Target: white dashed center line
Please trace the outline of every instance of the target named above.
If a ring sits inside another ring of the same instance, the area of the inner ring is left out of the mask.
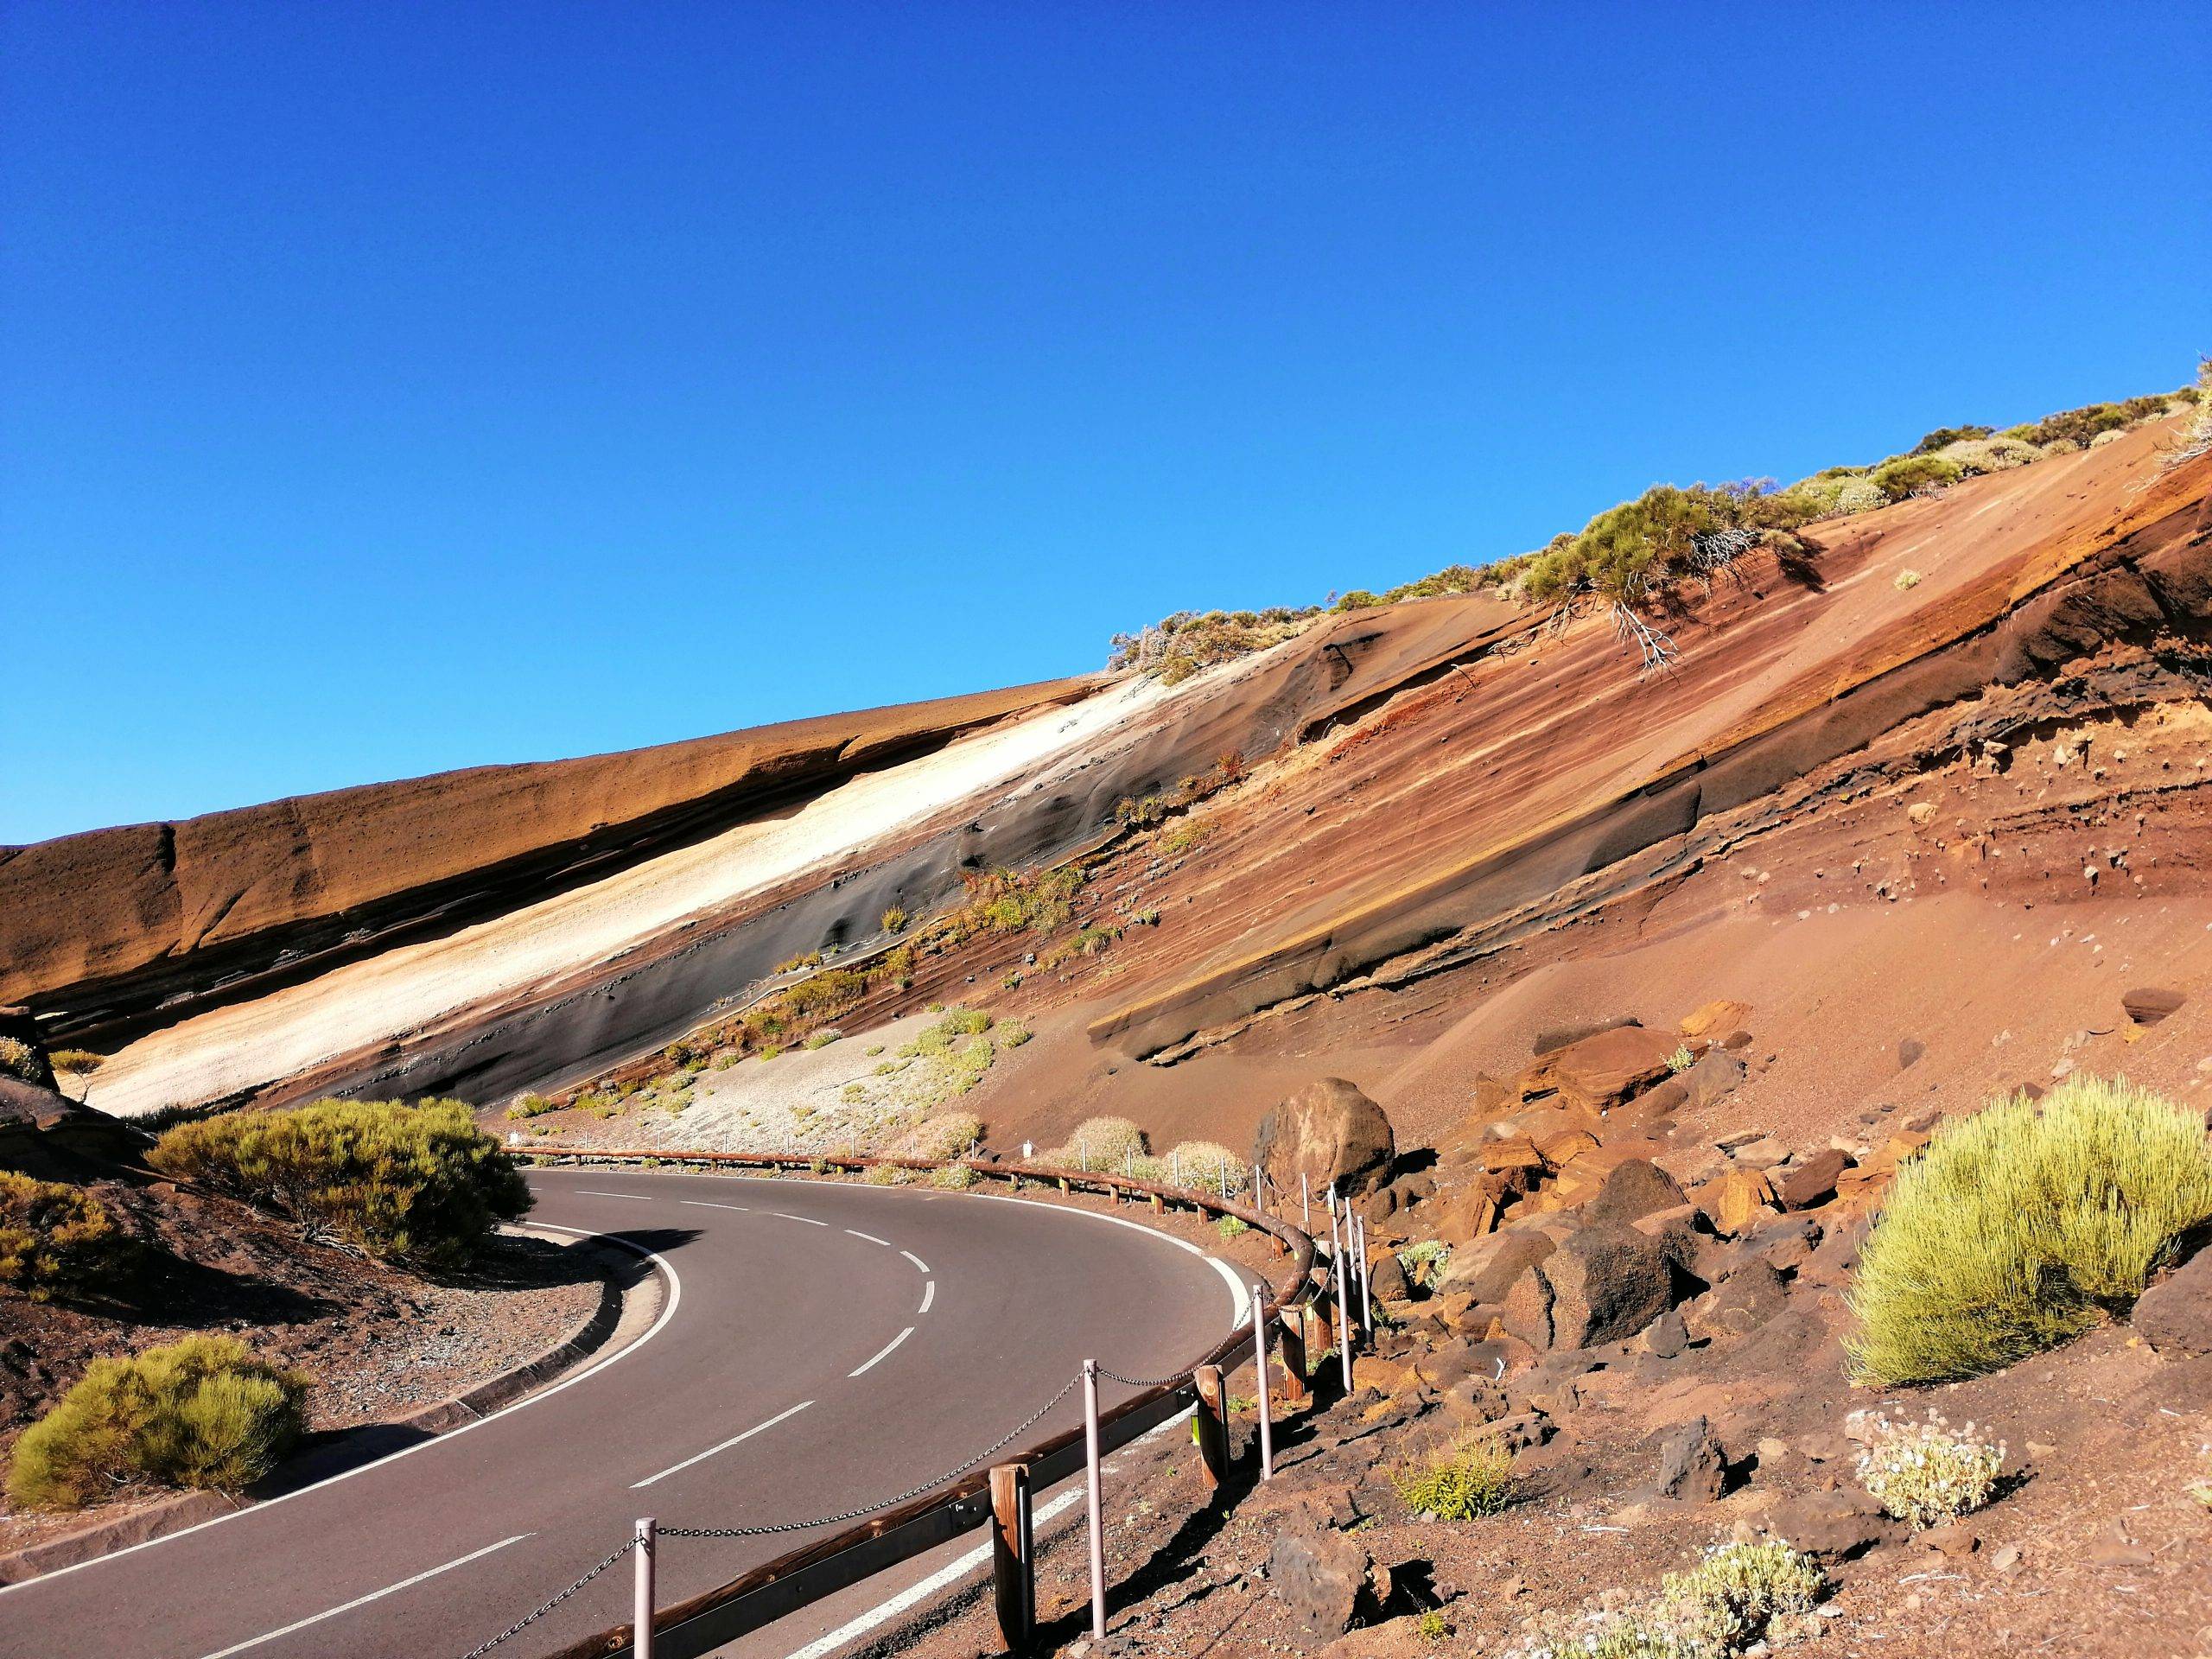
[[[935,1283],[933,1279],[925,1281],[925,1294],[917,1313],[926,1313],[933,1303]]]
[[[723,1204],[709,1201],[695,1200],[681,1200],[683,1204],[697,1207],[709,1207],[720,1210],[742,1211],[749,1211],[749,1206]]]
[[[910,1251],[901,1249],[900,1254],[926,1275],[932,1271],[926,1263]]]
[[[575,1189],[580,1195],[598,1196],[649,1202],[656,1201],[652,1196],[586,1189]]]
[[[768,1420],[633,1484],[632,1490],[642,1489],[729,1448],[795,1415],[815,1402],[807,1400]]]
[[[777,1218],[789,1219],[810,1224],[823,1227],[827,1226],[828,1223],[815,1218],[781,1212],[766,1212]]]
[[[855,1378],[864,1374],[895,1351],[912,1332],[915,1327],[911,1325],[905,1328],[873,1357],[849,1374],[849,1378]]]
[[[890,1248],[890,1242],[860,1230],[848,1228],[843,1230],[849,1236],[887,1248]]]

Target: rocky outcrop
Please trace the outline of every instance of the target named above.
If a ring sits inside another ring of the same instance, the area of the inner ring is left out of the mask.
[[[2202,1249],[2164,1279],[2148,1288],[2137,1301],[2130,1320],[2136,1333],[2160,1353],[2173,1356],[2212,1355],[2212,1249]]]
[[[1357,1196],[1378,1191],[1389,1179],[1395,1152],[1395,1139],[1387,1116],[1356,1086],[1340,1078],[1323,1078],[1279,1105],[1262,1120],[1255,1135],[1253,1158],[1282,1193],[1297,1193],[1302,1176],[1313,1193],[1333,1187],[1340,1193]]]

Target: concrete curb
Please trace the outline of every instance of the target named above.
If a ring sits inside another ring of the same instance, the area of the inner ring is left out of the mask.
[[[295,1490],[388,1454],[395,1433],[417,1440],[441,1435],[509,1405],[573,1370],[607,1344],[636,1299],[658,1298],[664,1293],[660,1274],[648,1270],[626,1292],[614,1277],[615,1269],[636,1269],[636,1260],[594,1239],[575,1239],[522,1225],[507,1230],[562,1243],[584,1253],[601,1268],[599,1302],[563,1339],[456,1396],[416,1408],[404,1416],[334,1432],[312,1440],[276,1474],[283,1490]],[[237,1497],[217,1491],[189,1491],[160,1500],[145,1508],[0,1557],[0,1586],[18,1584],[177,1533],[251,1505],[253,1497]]]

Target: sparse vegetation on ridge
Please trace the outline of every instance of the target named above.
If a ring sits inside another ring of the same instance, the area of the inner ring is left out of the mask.
[[[1391,1475],[1392,1486],[1409,1512],[1442,1521],[1466,1521],[1501,1513],[1513,1502],[1515,1455],[1497,1436],[1478,1428],[1457,1439],[1425,1457],[1398,1467]]]

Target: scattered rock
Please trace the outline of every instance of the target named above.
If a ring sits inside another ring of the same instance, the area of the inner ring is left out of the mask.
[[[1533,1039],[1532,1054],[1539,1058],[1592,1036],[1617,1028],[1639,1026],[1639,1021],[1630,1016],[1622,1015],[1610,1018],[1564,1025],[1539,1030]]]
[[[1683,1190],[1669,1175],[1645,1159],[1629,1159],[1609,1173],[1595,1196],[1584,1207],[1582,1214],[1592,1224],[1634,1222],[1655,1212],[1671,1209],[1684,1204]]]
[[[1692,1109],[1705,1107],[1727,1096],[1744,1081],[1748,1069],[1741,1058],[1720,1047],[1709,1050],[1675,1080],[1681,1085],[1685,1094],[1685,1107]]]
[[[1338,1191],[1356,1196],[1375,1191],[1385,1182],[1396,1151],[1392,1126],[1379,1107],[1349,1081],[1332,1077],[1320,1079],[1276,1107],[1262,1120],[1255,1136],[1254,1158],[1285,1192],[1295,1189],[1302,1173],[1317,1192],[1335,1183]]]
[[[1770,1506],[1763,1517],[1766,1533],[1830,1564],[1848,1560],[1903,1534],[1901,1524],[1885,1514],[1868,1494],[1854,1486],[1802,1494],[1783,1499]]]
[[[1278,1535],[1268,1558],[1268,1577],[1274,1591],[1308,1637],[1327,1639],[1341,1636],[1355,1621],[1371,1564],[1370,1552],[1353,1539],[1332,1529],[1294,1529]]]
[[[1658,1497],[1708,1503],[1720,1497],[1726,1478],[1726,1459],[1706,1418],[1700,1416],[1667,1433],[1659,1443],[1658,1472],[1651,1491]]]
[[[1738,1001],[1723,999],[1707,1002],[1682,1020],[1679,1028],[1681,1035],[1688,1039],[1707,1038],[1716,1032],[1726,1032],[1742,1025],[1751,1012],[1750,1005]]]
[[[1540,1274],[1550,1290],[1549,1321],[1553,1345],[1562,1348],[1584,1348],[1633,1336],[1672,1306],[1675,1252],[1666,1243],[1627,1227],[1593,1225],[1576,1231],[1531,1272]]]
[[[1370,1293],[1382,1301],[1403,1301],[1410,1294],[1412,1288],[1404,1268],[1395,1252],[1384,1249],[1370,1263],[1369,1280]]]
[[[1977,1533],[1961,1523],[1953,1523],[1932,1528],[1918,1535],[1917,1541],[1922,1546],[1953,1560],[1962,1560],[1979,1548],[1980,1541]]]
[[[2202,1250],[2171,1274],[2145,1291],[2137,1301],[2131,1320],[2134,1332],[2164,1356],[2174,1357],[2212,1354],[2212,1249]]]
[[[2179,1009],[2188,1000],[2185,993],[2168,988],[2141,988],[2126,992],[2121,998],[2123,1009],[2129,1020],[2140,1027],[2156,1025]]]
[[[1680,1309],[1670,1309],[1653,1322],[1643,1333],[1642,1340],[1647,1351],[1662,1359],[1674,1357],[1688,1347],[1690,1338]]]
[[[1642,1088],[1669,1075],[1671,1058],[1680,1044],[1670,1035],[1632,1026],[1620,1026],[1580,1039],[1545,1057],[1522,1080],[1524,1098],[1554,1091],[1573,1103],[1600,1112],[1621,1103]]]
[[[1916,1039],[1908,1038],[1900,1040],[1897,1049],[1899,1071],[1908,1070],[1925,1056],[1925,1045]]]
[[[1830,1147],[1770,1178],[1774,1192],[1785,1210],[1803,1211],[1825,1202],[1834,1195],[1838,1180],[1853,1161],[1842,1150]]]

